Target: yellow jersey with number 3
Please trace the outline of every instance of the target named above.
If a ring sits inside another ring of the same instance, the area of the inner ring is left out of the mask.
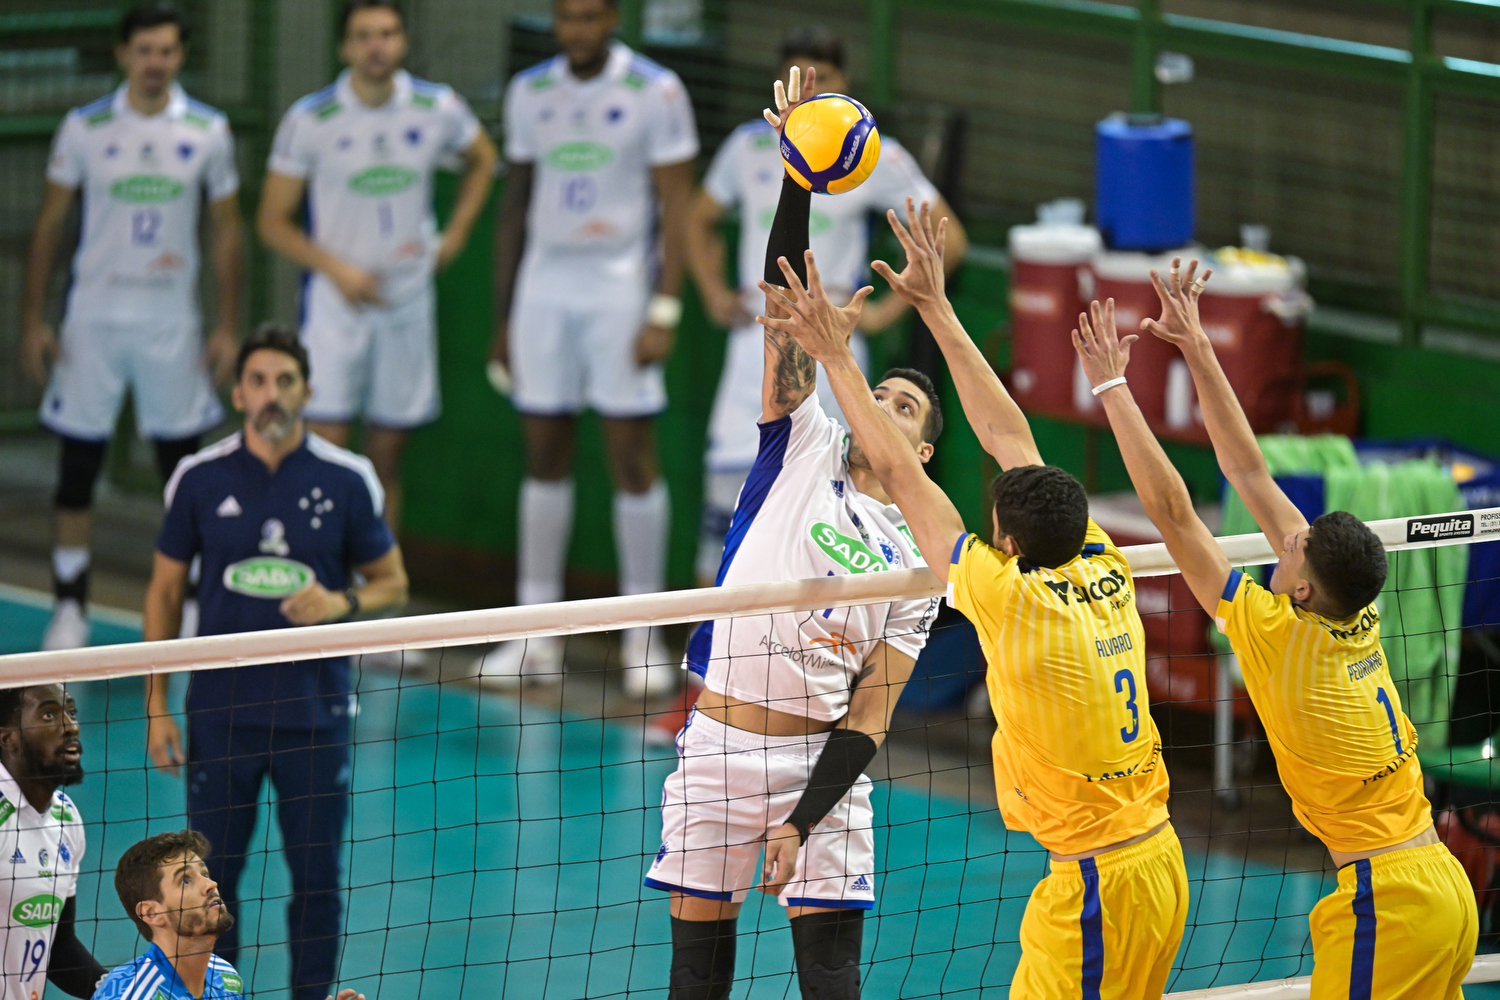
[[[1272,594],[1238,569],[1230,574],[1215,617],[1219,628],[1228,638],[1240,664],[1246,689],[1263,723],[1284,785],[1299,821],[1331,849],[1349,854],[1391,846],[1420,834],[1433,822],[1416,753],[1417,737],[1392,682],[1379,636],[1379,612],[1372,604],[1355,619],[1337,622],[1292,605],[1290,596]]]
[[[1145,672],[1145,642],[1127,560],[1091,519],[1082,554],[1057,569],[1031,567],[967,534],[954,547],[948,581],[948,603],[974,623],[988,663],[987,684],[998,727],[992,742],[999,808],[1008,828],[1029,831],[1044,847],[1058,854],[1077,854],[1105,847],[1141,834],[1167,820],[1168,776],[1162,760],[1159,734],[1150,715]]]

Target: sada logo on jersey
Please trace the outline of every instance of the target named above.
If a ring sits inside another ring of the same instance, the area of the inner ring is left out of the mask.
[[[16,904],[12,912],[13,921],[26,927],[39,928],[55,923],[59,917],[64,902],[58,897],[51,894],[37,894]]]
[[[182,195],[186,186],[181,182],[171,178],[159,175],[135,175],[122,178],[114,182],[110,189],[112,196],[120,200],[135,203],[157,203],[173,201]]]
[[[820,549],[850,573],[868,573],[887,570],[887,564],[878,556],[872,553],[862,540],[840,533],[830,524],[816,520],[809,527],[811,536]]]
[[[575,141],[558,145],[546,153],[546,162],[555,169],[566,172],[577,172],[597,170],[609,165],[614,160],[614,153],[609,147],[596,143],[584,141]]]
[[[223,585],[230,591],[250,597],[276,599],[290,596],[314,581],[315,574],[311,567],[293,560],[273,557],[258,557],[237,562],[226,567],[223,576]]]
[[[347,183],[349,190],[357,194],[370,197],[388,197],[399,193],[411,187],[418,179],[417,171],[390,163],[371,167],[350,176]]]

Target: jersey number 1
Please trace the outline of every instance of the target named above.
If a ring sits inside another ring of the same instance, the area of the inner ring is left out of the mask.
[[[39,972],[44,971],[44,963],[47,951],[47,944],[45,940],[38,939],[24,944],[22,963],[23,974],[21,980],[22,984],[28,982]]]
[[[1120,734],[1123,742],[1128,743],[1137,738],[1140,729],[1139,722],[1139,710],[1137,704],[1137,689],[1133,674],[1127,669],[1122,669],[1114,676],[1114,685],[1116,693],[1126,693],[1126,706],[1131,711],[1132,719],[1130,727],[1121,727]]]
[[[1403,752],[1403,744],[1398,729],[1397,717],[1392,703],[1389,696],[1384,688],[1377,688],[1377,700],[1385,708],[1394,741],[1396,752],[1399,757]]]

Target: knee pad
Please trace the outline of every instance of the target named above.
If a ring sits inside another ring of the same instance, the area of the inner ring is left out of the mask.
[[[107,442],[87,441],[60,435],[62,444],[58,485],[54,500],[55,506],[63,510],[81,511],[91,508],[94,488],[105,458]]]
[[[706,921],[689,921],[673,917],[671,921],[672,947],[669,1000],[726,1000],[733,982],[737,939],[736,920]]]
[[[791,919],[799,986],[803,1000],[858,1000],[860,993],[860,964],[864,913],[863,909],[843,909],[835,911],[807,914]]]
[[[198,451],[200,446],[200,435],[195,435],[190,437],[177,439],[164,439],[158,438],[153,440],[157,470],[163,483],[169,480],[177,465],[182,459]]]

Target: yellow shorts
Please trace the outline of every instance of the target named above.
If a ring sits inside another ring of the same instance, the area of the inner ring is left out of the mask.
[[[1475,956],[1479,923],[1475,897],[1463,867],[1443,843],[1397,851],[1345,865],[1338,871],[1338,888],[1316,904],[1309,918],[1315,963],[1311,991],[1311,1000],[1376,1000],[1399,997],[1426,1000],[1455,1000],[1462,997],[1461,983]]]
[[[1033,891],[1019,930],[1022,956],[1009,993],[1012,1000],[1133,1000],[1137,998],[1160,998],[1183,935],[1188,908],[1189,889],[1181,845],[1171,825],[1144,842],[1079,862],[1051,862],[1051,872]]]

